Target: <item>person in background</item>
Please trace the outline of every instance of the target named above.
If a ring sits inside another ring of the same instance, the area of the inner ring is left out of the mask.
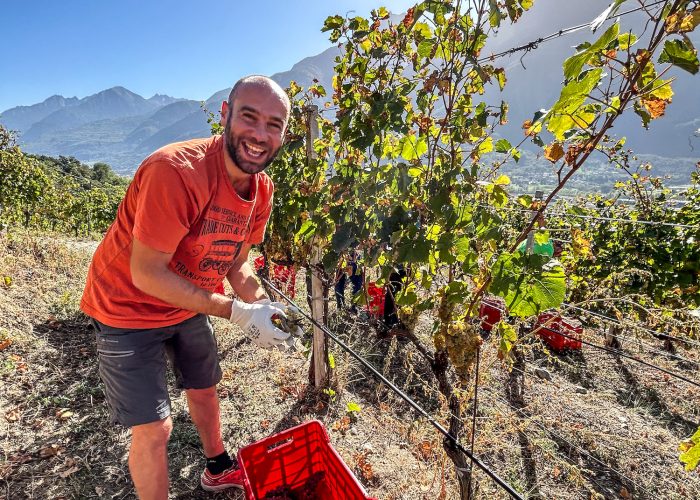
[[[234,464],[222,441],[217,385],[222,376],[210,315],[224,318],[241,327],[245,335],[260,347],[287,350],[290,335],[273,326],[272,315],[284,315],[281,304],[270,302],[247,261],[251,246],[262,242],[272,206],[273,183],[264,171],[279,153],[290,114],[290,102],[284,91],[271,79],[261,76],[250,76],[237,81],[220,110],[224,135],[167,145],[143,160],[118,210],[117,217],[94,254],[80,308],[91,318],[96,335],[100,374],[113,421],[132,429],[128,464],[137,494],[143,500],[166,500],[169,494],[167,444],[173,427],[166,377],[166,354],[171,358],[179,387],[185,390],[190,415],[199,433],[207,463],[199,481],[206,491],[216,491],[234,487]],[[227,278],[238,299],[212,292]]]
[[[349,253],[347,259],[343,262],[341,259],[341,264],[336,274],[335,293],[337,307],[340,312],[345,306],[345,291],[348,278],[352,286],[352,293],[354,298],[359,293],[362,288],[364,280],[363,276],[359,268],[359,254],[356,249],[352,249]],[[350,308],[351,312],[357,313],[357,305],[353,302]]]
[[[403,286],[402,281],[407,275],[404,265],[400,263],[394,267],[394,271],[390,274],[388,283],[385,288],[384,321],[384,325],[389,329],[401,323],[398,317],[395,301],[395,297],[401,290]]]

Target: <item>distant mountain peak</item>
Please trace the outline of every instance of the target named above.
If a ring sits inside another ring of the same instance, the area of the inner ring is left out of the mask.
[[[88,97],[103,95],[107,95],[111,94],[123,96],[125,95],[130,96],[137,96],[143,99],[143,97],[137,94],[122,86],[115,86],[101,91]]]
[[[186,99],[181,98],[177,98],[164,94],[156,93],[151,97],[146,100],[150,102],[156,104],[160,106],[165,106],[172,103],[182,101]]]

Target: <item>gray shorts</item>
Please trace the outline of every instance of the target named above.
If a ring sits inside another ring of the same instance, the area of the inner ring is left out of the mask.
[[[127,329],[110,327],[92,319],[96,335],[100,377],[105,385],[107,399],[113,421],[129,427],[165,419],[170,415],[171,410],[166,380],[167,358],[171,360],[179,389],[202,389],[214,386],[221,380],[222,373],[219,365],[217,345],[211,323],[206,315],[199,314],[174,326],[150,329]]]

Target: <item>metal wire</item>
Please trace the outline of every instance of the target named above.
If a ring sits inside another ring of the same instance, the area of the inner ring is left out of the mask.
[[[644,220],[637,220],[613,217],[593,216],[560,212],[547,212],[545,216],[566,217],[571,217],[583,219],[603,221],[613,221],[634,224],[638,224],[654,226],[662,226],[682,228],[693,229],[700,229],[700,225],[694,225]],[[530,214],[531,210],[515,207],[503,207],[504,210],[521,212]]]
[[[698,347],[700,347],[700,342],[695,341],[674,336],[649,329],[635,322],[632,326],[635,328],[650,334],[658,338],[681,342]],[[566,303],[562,303],[562,306],[566,308],[576,310],[599,318],[624,327],[624,324],[618,320],[605,315],[570,304]]]
[[[513,54],[522,51],[530,51],[536,49],[540,44],[560,37],[567,34],[575,32],[593,25],[592,21],[567,28],[565,28],[522,45],[514,47],[498,53],[483,57],[476,61],[480,63],[494,60],[498,58]],[[613,17],[619,17],[631,14],[666,2],[668,0],[660,0],[632,9],[617,14]]]
[[[700,388],[700,383],[694,381],[676,373],[628,354],[620,350],[610,348],[592,343],[580,338],[569,335],[563,332],[552,329],[545,326],[539,326],[534,329],[536,330],[546,330],[572,340],[580,342],[583,344],[632,360],[649,367],[665,373],[675,378]]]

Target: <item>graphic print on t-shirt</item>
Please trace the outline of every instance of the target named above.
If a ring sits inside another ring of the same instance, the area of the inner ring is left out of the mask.
[[[236,258],[242,245],[242,241],[237,242],[230,240],[215,240],[209,250],[199,264],[199,270],[205,272],[211,269],[216,270],[219,275],[226,275],[233,262],[229,260],[233,254],[233,261]]]
[[[198,250],[185,253],[176,252],[171,263],[172,269],[181,276],[203,288],[207,289],[214,288],[228,272],[239,254],[242,246],[250,230],[251,213],[242,213],[216,205],[212,205],[193,230],[186,238],[197,239],[197,244],[190,247]]]

